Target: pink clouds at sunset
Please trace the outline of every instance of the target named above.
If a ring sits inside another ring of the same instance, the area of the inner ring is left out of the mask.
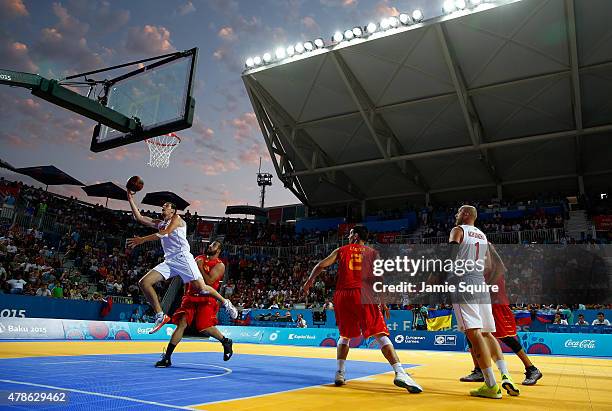
[[[25,17],[30,15],[25,5],[22,0],[0,0],[0,13],[5,16],[13,18],[14,17]]]
[[[170,39],[170,31],[166,28],[162,26],[146,25],[143,27],[133,27],[129,29],[126,45],[127,50],[133,52],[143,54],[148,54],[152,55],[156,54],[167,53],[175,50],[175,49]]]

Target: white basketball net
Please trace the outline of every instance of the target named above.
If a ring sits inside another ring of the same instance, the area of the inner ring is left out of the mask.
[[[179,137],[173,133],[171,133],[150,138],[145,140],[149,149],[150,155],[149,161],[147,164],[152,167],[165,168],[169,166],[170,158],[171,154],[181,141]]]

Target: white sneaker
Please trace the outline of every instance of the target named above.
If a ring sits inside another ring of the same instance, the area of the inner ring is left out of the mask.
[[[341,386],[346,384],[345,378],[345,374],[343,371],[337,370],[339,371],[336,371],[334,384],[337,386]]]
[[[237,310],[234,306],[229,299],[225,299],[224,303],[223,301],[223,306],[230,316],[231,319],[236,319],[238,315],[238,311]]]
[[[419,393],[423,391],[422,387],[415,382],[408,374],[404,373],[396,373],[395,375],[394,384],[399,387],[407,389],[411,393]]]

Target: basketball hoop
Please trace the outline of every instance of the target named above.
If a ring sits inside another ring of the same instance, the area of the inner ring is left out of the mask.
[[[170,133],[150,138],[145,140],[150,152],[150,158],[147,164],[152,167],[165,168],[169,166],[170,156],[173,151],[182,140],[174,133]]]

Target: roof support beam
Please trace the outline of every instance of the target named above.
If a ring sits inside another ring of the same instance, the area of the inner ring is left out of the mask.
[[[294,171],[293,167],[288,158],[288,157],[279,141],[278,137],[263,106],[254,94],[252,90],[245,79],[245,86],[250,99],[267,147],[270,153],[271,159],[277,175],[284,185],[287,188],[301,201],[307,205],[309,201],[297,177],[286,176],[288,170]],[[280,165],[276,156],[279,154],[281,161]]]
[[[335,164],[329,157],[304,130],[301,130],[296,127],[296,123],[278,102],[258,83],[253,79],[249,77],[243,77],[247,89],[258,98],[258,100],[263,106],[267,108],[270,115],[271,126],[275,130],[280,131],[284,138],[298,157],[306,169],[311,168],[313,158],[307,159],[297,146],[296,141],[299,138],[303,138],[308,144],[313,151],[317,153],[316,158],[321,160],[327,166],[335,166]],[[361,200],[367,197],[349,177],[341,171],[330,173],[320,180],[332,183],[335,186],[342,186],[344,191],[350,194],[356,199]],[[279,178],[284,181],[289,177],[295,177],[298,173],[294,170],[284,170],[279,174]],[[278,144],[282,145],[279,138]]]
[[[571,67],[572,101],[574,116],[575,126],[577,130],[582,130],[583,126],[581,99],[581,92],[579,66],[577,46],[576,21],[575,16],[575,5],[574,0],[565,0],[565,4],[568,33],[568,40],[569,56]],[[580,176],[583,171],[582,148],[582,142],[580,136],[575,136],[575,151],[576,171]]]
[[[523,84],[530,81],[535,80],[551,78],[562,78],[571,75],[571,70],[562,70],[554,72],[517,79],[509,81],[472,88],[467,90],[468,95],[472,96],[482,92],[519,84]],[[447,99],[457,95],[453,92],[411,100],[380,106],[375,109],[376,113],[381,113],[387,110],[433,101]],[[355,117],[360,115],[359,111],[354,111],[320,118],[297,123],[298,128],[303,128],[321,124],[333,120]],[[578,73],[583,73],[599,69],[612,67],[612,61],[578,67]]]
[[[305,171],[298,171],[293,175],[310,175],[351,168],[379,165],[391,161],[402,161],[436,157],[455,154],[473,152],[478,150],[472,145],[435,150],[397,156],[393,156],[388,159],[378,159],[362,161],[328,167],[321,167]],[[609,124],[595,127],[584,128],[580,131],[576,130],[571,130],[511,139],[481,144],[479,148],[488,149],[539,142],[556,139],[573,137],[577,135],[588,135],[612,131],[612,124]]]
[[[485,149],[480,148],[480,144],[484,142],[484,135],[483,128],[474,104],[469,95],[463,75],[460,68],[456,62],[456,58],[454,56],[454,52],[449,45],[447,40],[448,36],[444,25],[441,23],[435,27],[441,47],[453,84],[455,88],[463,116],[474,148],[480,151],[483,164],[493,182],[499,183],[500,179],[490,158],[489,152]]]
[[[338,72],[345,84],[366,126],[380,153],[384,159],[389,159],[391,155],[396,155],[405,151],[400,142],[395,135],[393,131],[381,115],[376,113],[375,106],[365,90],[339,52],[332,52],[330,55],[336,66]],[[404,166],[398,165],[400,173],[408,179],[411,183],[416,185],[425,192],[428,191],[428,186],[420,172],[413,164],[407,162]],[[387,138],[386,145],[382,142]]]

